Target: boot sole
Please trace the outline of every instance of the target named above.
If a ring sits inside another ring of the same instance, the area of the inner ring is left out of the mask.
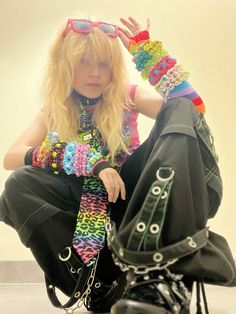
[[[170,314],[172,313],[162,307],[157,306],[146,303],[125,299],[121,299],[121,300],[114,304],[111,309],[111,314]]]

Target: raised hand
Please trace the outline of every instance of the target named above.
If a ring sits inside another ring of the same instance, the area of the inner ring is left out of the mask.
[[[127,49],[129,48],[129,44],[130,38],[137,35],[139,33],[144,30],[149,30],[150,24],[150,22],[148,18],[147,21],[146,26],[144,29],[133,17],[129,17],[128,20],[124,19],[125,18],[120,18],[121,23],[127,28],[119,27],[119,37],[124,45]]]

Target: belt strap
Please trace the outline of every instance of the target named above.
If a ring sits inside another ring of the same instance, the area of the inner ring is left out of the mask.
[[[116,231],[115,223],[111,221],[111,228],[108,232],[108,240],[109,246],[115,254],[117,258],[126,264],[129,264],[139,266],[153,266],[159,264],[161,265],[167,263],[172,260],[180,258],[190,254],[198,250],[206,245],[208,240],[208,229],[207,227],[190,236],[189,236],[182,240],[173,244],[163,247],[157,250],[147,251],[136,251],[125,249],[121,244],[118,238]]]

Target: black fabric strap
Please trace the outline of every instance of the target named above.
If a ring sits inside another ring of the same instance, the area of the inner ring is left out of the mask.
[[[139,266],[153,266],[157,264],[163,264],[175,259],[183,257],[192,253],[196,251],[205,246],[208,240],[208,229],[207,227],[188,237],[171,245],[166,246],[154,251],[133,251],[125,249],[121,244],[118,238],[116,231],[115,225],[116,224],[112,223],[112,227],[109,233],[108,238],[109,242],[109,246],[118,258],[119,259],[126,264],[129,264]],[[159,261],[156,260],[159,258]]]
[[[55,287],[50,280],[50,279],[45,276],[45,280],[47,292],[49,298],[51,302],[55,307],[62,308],[68,308],[74,305],[79,299],[79,297],[76,297],[76,293],[81,292],[80,295],[81,296],[86,288],[88,279],[92,270],[92,267],[88,267],[84,264],[79,259],[73,251],[71,248],[71,253],[70,257],[66,260],[64,261],[66,264],[69,270],[72,266],[75,271],[76,277],[77,277],[75,287],[71,296],[69,300],[63,305],[62,304],[59,300],[56,294]],[[61,255],[62,257],[64,252],[62,252]],[[66,248],[65,250],[65,254],[67,252]],[[80,269],[79,273],[77,271]]]
[[[104,160],[105,161],[100,162],[96,165],[95,163],[95,165],[92,172],[94,176],[98,177],[100,172],[105,169],[108,168],[112,168],[112,166],[108,163],[110,162],[108,162]]]
[[[72,294],[68,301],[64,305],[60,302],[56,294],[56,289],[50,279],[45,275],[45,280],[47,293],[50,300],[52,304],[56,307],[65,309],[71,307],[77,302],[78,302],[87,287],[89,277],[93,267],[92,266],[88,267],[81,261],[78,255],[74,252],[73,248],[69,248],[71,253],[68,259],[61,262],[65,262],[68,269],[74,277],[76,283]],[[114,290],[114,286],[106,285],[100,280],[95,276],[93,289],[101,292],[102,291]],[[61,254],[62,257],[68,255],[68,248],[65,248]]]
[[[27,165],[32,165],[32,160],[33,152],[36,147],[32,147],[28,150],[27,151],[24,158],[24,164]]]

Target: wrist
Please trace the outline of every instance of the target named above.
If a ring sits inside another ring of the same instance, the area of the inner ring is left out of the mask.
[[[149,32],[146,30],[144,30],[138,33],[138,34],[134,36],[129,38],[129,43],[128,50],[133,56],[137,48],[141,43],[146,41],[150,39]]]
[[[24,165],[32,165],[34,160],[33,156],[35,155],[35,151],[38,150],[38,147],[32,147],[28,149],[25,154],[24,159]]]
[[[102,160],[97,161],[94,165],[91,172],[93,176],[99,177],[100,172],[105,169],[109,168],[113,168],[112,167],[108,161],[104,159],[100,159]]]

